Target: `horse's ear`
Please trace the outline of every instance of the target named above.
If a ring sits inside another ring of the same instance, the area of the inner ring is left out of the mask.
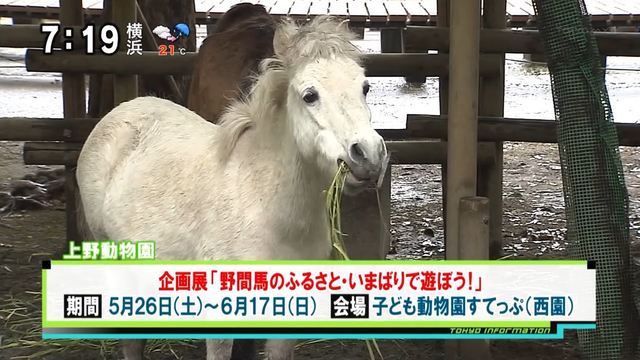
[[[346,39],[351,40],[357,40],[356,33],[350,28],[349,24],[350,24],[349,20],[343,20],[338,23],[336,27],[337,28],[337,32],[344,35]]]
[[[340,21],[337,26],[338,30],[342,32],[350,32],[349,24],[349,20],[342,20],[344,21]]]
[[[291,21],[282,23],[280,26],[278,26],[274,34],[273,42],[274,52],[278,58],[282,59],[285,55],[288,49],[291,45],[291,40],[293,36],[297,30],[297,26]]]

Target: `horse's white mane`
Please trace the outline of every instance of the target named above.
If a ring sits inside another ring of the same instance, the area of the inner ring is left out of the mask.
[[[339,22],[331,16],[321,16],[315,18],[306,25],[299,27],[292,21],[284,21],[276,31],[274,38],[274,49],[276,54],[275,58],[288,68],[294,68],[308,63],[320,58],[347,57],[357,62],[360,60],[360,52],[356,46],[351,43],[355,38],[355,34],[349,30],[345,22]]]
[[[274,34],[274,56],[261,61],[260,71],[254,78],[253,85],[247,95],[233,102],[221,117],[219,124],[225,129],[222,149],[227,149],[221,153],[222,158],[226,158],[233,149],[241,135],[247,130],[255,126],[257,120],[264,118],[273,118],[276,109],[283,105],[286,98],[286,91],[291,74],[301,67],[318,59],[347,58],[361,64],[361,52],[351,41],[355,40],[355,34],[351,32],[345,22],[340,22],[330,16],[318,16],[308,23],[299,27],[293,20],[286,20],[280,23]]]

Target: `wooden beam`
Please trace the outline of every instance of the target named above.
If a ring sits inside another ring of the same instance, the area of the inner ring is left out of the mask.
[[[548,143],[557,143],[557,122],[552,120],[486,117],[479,117],[478,130],[478,141],[502,141]],[[407,126],[407,135],[411,137],[428,133],[430,138],[439,138],[447,141],[447,117],[432,115],[408,115]],[[615,123],[620,146],[640,146],[640,124],[622,123]]]
[[[486,28],[480,32],[480,53],[507,53],[544,54],[544,47],[539,32],[535,30],[513,30]],[[421,26],[407,26],[402,35],[405,51],[425,52],[429,50],[449,50],[449,35],[446,27]],[[600,53],[609,56],[640,56],[640,33],[626,32],[594,32]],[[0,47],[33,48],[42,48],[47,36],[40,32],[40,25],[0,25]],[[74,36],[73,41],[74,49],[83,49],[86,43],[80,35],[81,27],[74,27]],[[54,43],[55,48],[61,48],[61,37],[57,37]]]
[[[56,165],[75,166],[83,144],[77,143],[43,142],[25,142],[23,149],[23,160],[26,165]]]
[[[485,28],[480,31],[480,53],[506,53],[541,54],[545,52],[541,37],[538,31],[530,30],[510,30],[491,28]],[[406,28],[403,36],[406,50],[426,52],[428,50],[449,50],[449,34],[446,27],[424,27],[410,26]],[[640,56],[640,33],[612,32],[594,32],[600,53],[609,56]]]
[[[0,118],[0,141],[54,141],[83,142],[100,119],[92,118],[62,119],[58,118]],[[501,141],[544,143],[557,143],[557,123],[552,120],[513,118],[485,117],[480,116],[478,127],[478,141],[494,142]],[[428,139],[434,139],[447,140],[447,116],[431,115],[417,115],[409,114],[406,129],[377,129],[378,133],[389,141]],[[624,123],[615,123],[620,146],[640,146],[640,124]]]
[[[446,143],[438,141],[386,141],[387,148],[391,155],[391,163],[396,165],[401,164],[440,164],[446,160]],[[64,165],[75,166],[79,154],[83,143],[45,142],[26,142],[23,151],[23,158],[26,165]],[[493,153],[493,147],[489,144],[481,143],[479,147],[479,162],[490,162],[494,158]]]
[[[0,129],[3,129],[0,133],[0,141],[54,141],[83,142],[97,123],[99,119],[93,118],[70,118],[66,119],[56,118],[33,118],[15,117],[13,118],[0,118]]]
[[[367,72],[367,76],[373,76],[392,77],[397,76],[414,77],[423,76],[432,77],[449,75],[449,56],[442,54],[414,54],[405,53],[401,54],[370,54],[366,56],[364,61]],[[499,65],[500,59],[498,55],[483,55],[479,60],[479,65],[481,74],[489,76],[498,74],[501,70]]]
[[[27,48],[42,48],[46,41],[47,34],[40,33],[40,25],[0,25],[0,47]],[[82,26],[68,26],[73,28],[73,36],[72,41],[74,45],[74,49],[84,49],[86,42],[82,40],[81,34]],[[54,49],[60,49],[63,45],[63,38],[60,33],[54,40],[53,45]]]
[[[67,54],[61,51],[55,51],[49,55],[42,54],[41,50],[27,49],[25,57],[26,70],[37,72],[60,72],[93,73],[128,75],[152,75],[173,74],[178,75],[191,74],[195,59],[196,53],[189,53],[183,56],[158,56],[157,52],[149,51],[142,54],[129,56],[120,52],[108,56],[102,55]]]
[[[39,50],[27,49],[25,61],[27,70],[37,72],[109,73],[113,74],[128,75],[136,74],[141,75],[178,75],[191,74],[196,54],[192,52],[177,56],[158,56],[156,52],[146,52],[142,55],[129,56],[119,53],[109,56],[95,55],[68,54],[58,50],[47,56]],[[404,76],[427,76],[432,77],[448,75],[448,56],[440,54],[365,54],[364,60],[367,76],[381,76],[385,77]],[[500,57],[496,55],[485,55],[480,58],[480,73],[488,76],[500,73]]]
[[[447,143],[440,141],[411,140],[407,141],[386,141],[387,148],[391,155],[390,159],[392,164],[442,164],[446,162]],[[479,143],[478,152],[478,163],[488,164],[492,162],[494,158],[494,147],[488,143]]]

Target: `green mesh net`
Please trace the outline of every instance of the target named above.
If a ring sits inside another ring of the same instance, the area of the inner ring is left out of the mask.
[[[637,359],[638,314],[633,297],[628,208],[628,197],[619,153],[617,136],[603,74],[600,57],[583,0],[534,0],[537,22],[545,47],[551,79],[555,112],[558,123],[558,143],[562,172],[567,224],[567,235],[571,248],[571,257],[596,261],[597,271],[597,329],[578,331],[584,359]]]

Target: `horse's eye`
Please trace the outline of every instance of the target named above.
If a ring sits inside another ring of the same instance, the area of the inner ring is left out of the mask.
[[[303,96],[303,100],[308,104],[311,104],[317,101],[319,97],[318,93],[315,89],[311,88],[311,89],[306,90]]]
[[[363,86],[363,94],[366,96],[368,93],[370,89],[370,85],[369,83],[365,83]]]

